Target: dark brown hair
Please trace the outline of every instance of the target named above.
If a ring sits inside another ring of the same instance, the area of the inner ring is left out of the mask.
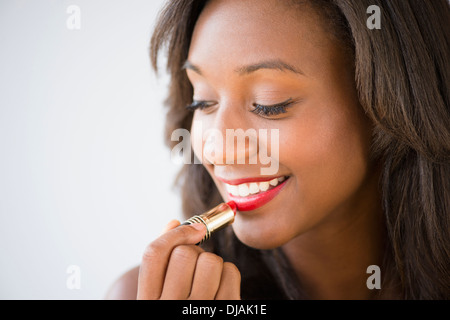
[[[387,287],[398,284],[403,299],[450,299],[450,293],[450,119],[449,103],[450,67],[450,11],[448,0],[423,1],[419,0],[360,0],[356,1],[336,0],[318,0],[309,2],[348,50],[354,60],[355,81],[361,106],[374,124],[372,157],[381,163],[382,171],[380,182],[387,235],[385,258],[381,267]],[[161,12],[151,42],[151,61],[156,71],[160,52],[167,50],[167,69],[171,78],[166,104],[168,108],[165,139],[170,148],[177,144],[169,139],[172,131],[178,128],[190,129],[193,114],[184,107],[192,102],[193,90],[182,67],[187,58],[191,37],[196,21],[207,1],[203,0],[170,0]],[[214,236],[208,248],[236,264],[242,273],[242,298],[285,299],[307,298],[281,250],[258,250],[247,247],[236,239],[230,227]],[[187,216],[203,211],[222,201],[221,197],[213,181],[203,166],[193,164],[183,166],[177,180],[182,196],[183,212]],[[367,8],[376,4],[381,10],[381,30],[366,28]]]

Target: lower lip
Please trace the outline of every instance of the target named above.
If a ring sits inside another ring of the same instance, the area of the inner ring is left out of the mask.
[[[278,185],[274,188],[270,190],[253,195],[245,197],[233,196],[232,194],[228,194],[230,200],[234,201],[236,203],[238,211],[249,211],[254,210],[261,207],[271,201],[282,189],[286,183],[290,179],[286,179],[285,181]]]

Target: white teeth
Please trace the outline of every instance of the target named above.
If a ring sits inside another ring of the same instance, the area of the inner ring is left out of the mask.
[[[274,187],[285,180],[287,179],[283,176],[282,177],[276,178],[269,181],[257,182],[246,183],[235,185],[225,184],[227,192],[234,196],[247,197],[247,196],[255,194],[269,190],[270,186]]]
[[[260,190],[263,191],[267,191],[269,188],[269,182],[260,182],[259,185]]]
[[[233,195],[234,196],[238,196],[239,194],[238,187],[236,185],[232,185],[226,184],[227,191]]]
[[[260,191],[257,183],[250,183],[249,187],[249,191],[251,194],[255,194],[259,192]]]
[[[278,185],[278,180],[279,179],[276,178],[272,179],[269,183],[271,184],[269,185],[276,186]]]
[[[242,184],[238,185],[239,196],[244,197],[245,197],[249,195],[249,187],[245,184]]]

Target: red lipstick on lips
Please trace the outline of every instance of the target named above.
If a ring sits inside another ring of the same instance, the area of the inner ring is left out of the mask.
[[[249,211],[254,210],[264,205],[272,200],[282,189],[285,185],[289,177],[285,177],[285,181],[281,182],[276,186],[266,191],[261,191],[255,194],[243,197],[234,195],[228,192],[229,199],[235,202],[238,210],[241,211]],[[252,178],[229,180],[218,178],[222,181],[230,185],[237,185],[245,183],[258,182],[268,182],[274,178],[269,179],[266,177],[259,177],[257,178]]]

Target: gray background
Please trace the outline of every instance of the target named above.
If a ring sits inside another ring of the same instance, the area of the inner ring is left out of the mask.
[[[166,93],[167,75],[157,77],[151,70],[148,55],[149,40],[156,15],[163,4],[163,0],[74,0],[0,0],[0,287],[0,299],[102,299],[109,285],[123,272],[139,263],[145,245],[159,234],[167,222],[173,218],[180,219],[180,200],[170,186],[179,167],[170,160],[170,151],[163,143],[164,110],[161,105]],[[80,7],[80,30],[68,30],[66,23],[70,16],[66,11],[71,4]],[[80,267],[80,289],[69,289],[65,283],[70,275],[66,271],[71,264]]]

